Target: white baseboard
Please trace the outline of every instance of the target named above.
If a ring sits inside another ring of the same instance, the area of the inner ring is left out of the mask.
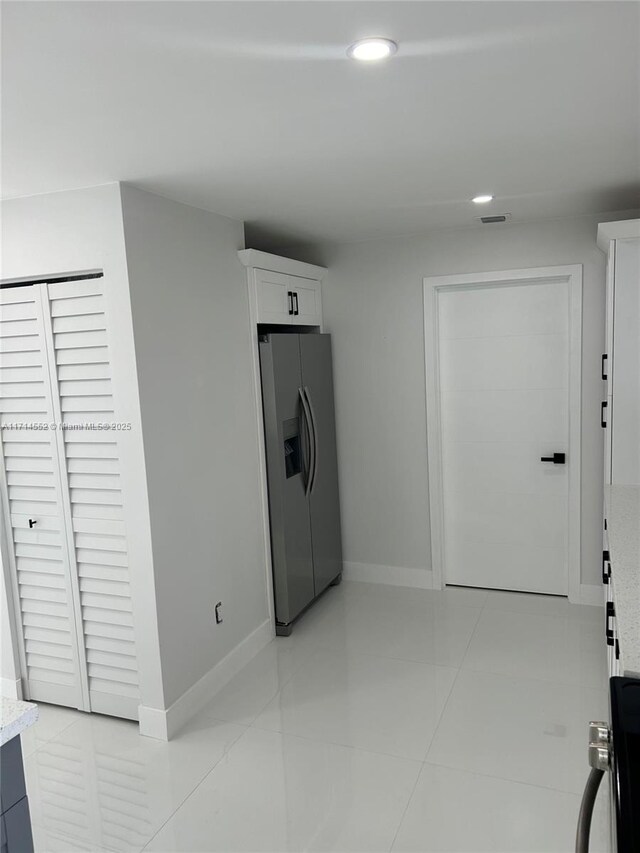
[[[167,724],[168,720],[167,711],[146,706],[140,705],[138,708],[139,731],[141,735],[159,740],[165,741],[169,741],[169,736]]]
[[[19,700],[23,699],[22,688],[22,684],[20,679],[16,680],[3,677],[0,680],[0,694],[3,698]]]
[[[604,594],[602,584],[580,584],[579,589],[579,599],[578,603],[586,605],[604,606]]]
[[[416,588],[433,589],[433,574],[431,570],[423,569],[352,562],[344,562],[343,567],[343,576],[345,580],[360,582],[367,582]]]
[[[181,696],[166,710],[140,706],[139,711],[140,734],[161,740],[167,741],[212,699],[247,663],[273,639],[275,632],[271,620],[267,619]]]

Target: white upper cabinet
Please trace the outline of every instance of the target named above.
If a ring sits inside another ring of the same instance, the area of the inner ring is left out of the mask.
[[[606,350],[602,358],[603,369],[602,424],[605,429],[605,482],[621,485],[640,483],[640,219],[600,224],[598,231],[598,244],[607,254],[606,305]]]
[[[247,268],[253,320],[257,324],[305,326],[322,327],[322,309],[321,282],[326,274],[325,268],[254,250],[243,250],[238,253],[241,261]]]
[[[255,275],[258,317],[261,323],[275,324],[290,323],[290,316],[292,312],[292,299],[288,275],[261,269],[256,269]]]
[[[301,325],[320,326],[322,321],[321,306],[321,286],[320,281],[294,276],[289,276],[293,305],[293,314],[290,321],[294,325]]]

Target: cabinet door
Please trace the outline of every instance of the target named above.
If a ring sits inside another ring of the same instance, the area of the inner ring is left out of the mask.
[[[614,347],[613,340],[614,318],[615,260],[615,241],[611,241],[607,262],[606,273],[605,323],[605,346],[602,363],[602,374],[605,385],[605,395],[610,396],[613,391],[613,353]]]
[[[612,367],[613,371],[612,410],[610,417],[613,430],[612,459],[612,483],[623,485],[631,485],[640,482],[640,260],[640,240],[636,239],[616,240],[615,251],[614,335]]]
[[[2,816],[2,850],[8,853],[33,853],[34,849],[28,801],[26,795]]]
[[[257,293],[258,323],[273,324],[291,324],[292,318],[290,313],[291,309],[289,294],[291,290],[290,275],[257,269],[255,272],[256,278]]]
[[[302,278],[297,276],[289,276],[290,286],[295,295],[295,300],[294,304],[297,308],[297,313],[293,318],[292,322],[296,325],[302,325],[321,326],[321,297],[320,282],[315,280]]]

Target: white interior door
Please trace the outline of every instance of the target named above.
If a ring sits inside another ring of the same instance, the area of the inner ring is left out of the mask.
[[[566,281],[546,283],[511,283],[443,289],[438,296],[438,308],[444,533],[444,581],[453,584],[564,595],[568,594],[568,550],[569,490],[568,465],[540,461],[557,453],[569,454],[569,287]]]

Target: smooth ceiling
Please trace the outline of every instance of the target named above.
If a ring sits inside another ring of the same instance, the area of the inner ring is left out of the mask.
[[[42,193],[119,180],[248,222],[256,241],[270,234],[277,243],[321,239],[351,240],[472,224],[480,213],[513,213],[513,221],[638,207],[640,176],[640,4],[633,2],[243,2],[2,2],[2,184],[4,197]],[[368,35],[384,35],[400,43],[396,58],[376,65],[358,65],[344,56],[348,43]],[[468,200],[479,192],[494,192],[497,200],[479,209]]]

